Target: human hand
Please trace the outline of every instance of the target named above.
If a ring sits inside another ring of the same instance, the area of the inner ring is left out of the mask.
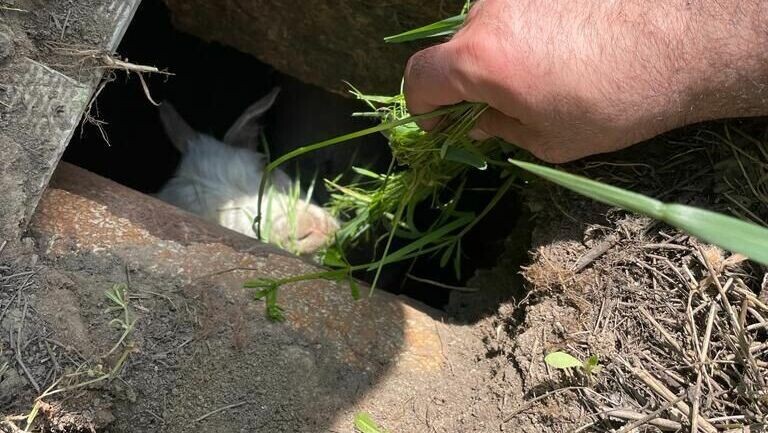
[[[768,3],[761,0],[700,0],[689,5],[673,1],[646,2],[630,0],[606,2],[590,0],[479,0],[472,8],[464,26],[449,42],[418,52],[410,60],[405,72],[405,91],[410,113],[420,114],[463,101],[488,103],[490,107],[482,116],[471,134],[475,139],[494,135],[528,150],[545,161],[560,163],[595,154],[617,150],[685,124],[717,118],[768,114],[768,25],[759,18],[768,16]],[[435,122],[423,124],[428,130]]]

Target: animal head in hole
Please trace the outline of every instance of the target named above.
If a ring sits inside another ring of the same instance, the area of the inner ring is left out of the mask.
[[[251,237],[257,237],[254,220],[258,214],[260,186],[265,170],[266,157],[256,150],[260,129],[257,120],[272,104],[277,94],[277,89],[246,109],[226,134],[223,141],[196,131],[187,124],[171,105],[166,103],[161,106],[160,116],[166,132],[183,156],[173,178],[158,193],[159,198],[230,229]],[[298,184],[280,169],[270,172],[270,189],[261,201],[262,235],[268,241],[297,254],[313,253],[330,243],[339,227],[338,221],[324,209],[308,200]]]
[[[270,216],[271,222],[269,228],[269,241],[287,250],[301,254],[313,253],[328,245],[333,239],[334,235],[339,228],[339,222],[325,210],[317,205],[301,200],[298,204],[294,204],[294,209]]]

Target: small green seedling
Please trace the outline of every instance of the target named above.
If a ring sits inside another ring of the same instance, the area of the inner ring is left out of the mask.
[[[56,380],[36,399],[33,407],[27,415],[22,418],[26,421],[26,426],[23,431],[6,418],[13,431],[24,432],[31,432],[33,426],[41,411],[43,400],[54,395],[88,387],[104,381],[110,381],[116,378],[125,364],[130,354],[135,350],[132,342],[124,343],[135,329],[136,319],[130,310],[127,292],[128,286],[122,283],[112,285],[110,290],[105,291],[105,295],[111,304],[105,309],[104,314],[110,314],[116,312],[121,312],[120,316],[111,320],[109,324],[120,328],[124,331],[119,339],[105,357],[112,354],[122,345],[126,346],[110,371],[106,371],[101,364],[91,367],[84,363],[77,367],[75,372],[66,374]],[[61,384],[84,377],[86,380],[66,386]],[[8,364],[4,363],[0,368],[0,379],[8,368]]]
[[[127,285],[122,283],[113,285],[112,289],[105,292],[105,295],[113,305],[109,306],[104,313],[122,312],[122,317],[113,318],[109,323],[111,326],[115,326],[123,330],[121,337],[107,354],[110,355],[118,349],[123,344],[125,340],[131,333],[135,327],[136,319],[130,311],[127,293]]]
[[[258,278],[258,279],[249,280],[244,285],[245,288],[254,288],[259,289],[254,296],[256,300],[260,300],[264,299],[266,304],[266,312],[269,319],[273,321],[281,321],[285,320],[284,311],[277,303],[277,293],[279,286],[278,282],[274,280]]]
[[[586,374],[590,375],[599,373],[602,367],[599,363],[599,359],[597,355],[591,355],[588,359],[584,361],[583,368]]]
[[[560,369],[580,368],[585,373],[589,376],[599,373],[602,367],[599,363],[599,359],[597,355],[593,355],[583,361],[565,352],[559,351],[548,353],[544,359],[546,364],[553,368]]]
[[[387,431],[382,428],[374,421],[370,415],[364,412],[360,412],[355,415],[354,424],[355,428],[362,433],[387,433]]]

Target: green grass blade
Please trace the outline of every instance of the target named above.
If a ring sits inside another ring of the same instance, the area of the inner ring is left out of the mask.
[[[674,204],[665,204],[649,197],[558,170],[530,163],[510,159],[512,164],[580,194],[601,202],[655,218],[685,231],[706,242],[711,243],[731,251],[743,254],[760,263],[768,265],[768,229],[761,226],[719,213],[684,205]]]
[[[351,275],[348,279],[349,284],[351,293],[353,300],[358,300],[361,298],[359,285],[355,279]]]
[[[643,195],[588,179],[584,177],[570,174],[562,171],[531,163],[515,160],[508,160],[513,164],[523,169],[573,191],[598,201],[639,213],[645,214],[660,220],[663,215],[663,203]]]
[[[387,432],[377,425],[370,415],[364,412],[360,412],[355,415],[354,424],[355,428],[362,433],[385,433]]]
[[[583,363],[578,359],[571,355],[565,352],[558,351],[556,352],[552,352],[545,356],[545,363],[551,367],[558,369],[562,369],[575,368],[582,367]]]
[[[463,13],[419,28],[414,29],[395,35],[383,38],[386,43],[399,43],[428,38],[452,35],[462,26],[466,18],[466,14]]]
[[[486,217],[490,212],[506,194],[518,177],[510,175],[505,182],[496,192],[491,200],[476,218],[474,218],[465,228],[464,227],[458,237],[462,237],[465,235]]]
[[[762,226],[723,214],[690,206],[675,204],[668,204],[664,206],[665,214],[662,220],[672,225],[680,228],[707,242],[735,252],[741,253],[762,264],[768,265],[768,229]]]
[[[372,263],[368,270],[374,270],[379,266],[383,264],[393,263],[408,258],[410,254],[423,248],[435,242],[444,241],[447,236],[452,232],[467,225],[475,218],[474,215],[469,215],[453,221],[428,233],[416,240],[388,255],[378,262]]]
[[[484,155],[478,151],[473,151],[469,149],[457,147],[448,147],[445,152],[444,159],[455,162],[457,162],[471,166],[482,171],[487,169],[488,165]]]
[[[266,166],[266,170],[268,173],[289,160],[310,152],[375,133],[385,131],[400,126],[428,119],[463,110],[471,106],[473,103],[462,103],[420,115],[411,116],[406,118],[378,125],[341,136],[336,137],[296,149],[278,158]]]
[[[354,172],[364,177],[370,178],[378,180],[383,180],[384,176],[367,169],[360,167],[353,166],[352,168],[353,172]]]
[[[453,256],[453,253],[457,246],[458,242],[456,243],[452,243],[443,253],[439,264],[441,268],[442,268],[446,267],[448,263]]]

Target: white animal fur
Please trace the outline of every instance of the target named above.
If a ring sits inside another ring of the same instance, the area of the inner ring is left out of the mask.
[[[158,194],[160,199],[250,237],[256,237],[253,222],[258,212],[259,189],[266,161],[265,156],[248,148],[234,147],[256,142],[259,130],[256,121],[273,103],[278,91],[274,91],[268,96],[249,107],[233,125],[224,137],[231,143],[224,143],[211,136],[194,131],[169,104],[164,103],[160,111],[161,119],[168,135],[182,154],[182,159],[173,178],[168,181]],[[261,233],[269,241],[299,253],[311,253],[326,245],[338,228],[338,222],[322,208],[306,200],[292,200],[288,194],[293,182],[284,172],[278,169],[272,173],[270,194],[262,200],[262,217],[266,220],[261,227],[269,228],[269,233]]]

